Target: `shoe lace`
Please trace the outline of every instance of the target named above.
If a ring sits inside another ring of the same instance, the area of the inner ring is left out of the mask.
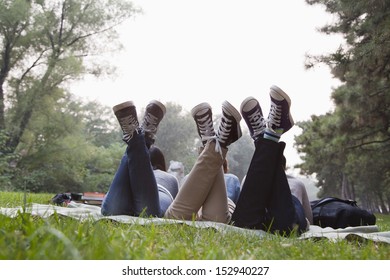
[[[119,120],[123,133],[124,133],[123,138],[123,140],[127,142],[128,141],[131,139],[132,139],[134,131],[136,131],[136,129],[138,125],[137,120],[131,115],[123,117]]]
[[[266,124],[265,120],[263,116],[259,110],[256,110],[254,113],[248,116],[248,120],[253,130],[253,134],[252,137],[256,136],[260,134],[264,131]]]
[[[150,113],[146,113],[144,117],[143,129],[151,133],[156,133],[157,129],[158,121],[159,120],[157,117]]]
[[[221,123],[220,123],[217,135],[217,139],[215,149],[215,151],[220,153],[222,157],[222,151],[221,144],[226,144],[228,140],[232,127],[232,121],[227,118],[223,116],[221,119]]]
[[[212,121],[207,114],[205,116],[197,120],[197,123],[200,135],[201,135],[201,140],[203,141],[207,141],[211,139],[215,139],[216,136],[214,135],[213,130],[214,132],[213,123]]]
[[[278,105],[273,102],[271,102],[271,106],[268,119],[268,123],[269,127],[279,127],[281,122],[282,109],[280,105]]]

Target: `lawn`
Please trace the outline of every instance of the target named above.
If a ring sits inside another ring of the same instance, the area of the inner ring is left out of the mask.
[[[129,225],[106,220],[95,221],[89,220],[81,222],[72,218],[55,215],[49,218],[45,219],[21,213],[15,219],[0,215],[0,260],[7,260],[123,260],[270,260],[390,260],[390,245],[368,241],[346,241],[332,242],[324,239],[318,240],[300,240],[295,237],[287,238],[273,235],[262,238],[251,236],[246,236],[233,232],[220,232],[213,229],[202,229],[181,224],[159,225]],[[48,203],[53,194],[35,194],[11,193],[1,192],[0,197],[0,207],[13,207],[33,203]],[[377,214],[377,223],[381,231],[390,231],[390,216]]]

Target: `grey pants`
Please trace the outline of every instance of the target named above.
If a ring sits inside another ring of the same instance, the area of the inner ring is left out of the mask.
[[[222,167],[225,156],[226,158],[227,149],[222,149],[222,155],[215,151],[215,141],[209,141],[204,148],[179,191],[176,197],[165,213],[165,218],[170,218],[186,220],[202,220],[226,223],[230,222],[231,214],[229,211],[227,195],[223,171]]]

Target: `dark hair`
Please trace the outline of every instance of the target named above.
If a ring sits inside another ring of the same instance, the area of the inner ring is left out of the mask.
[[[156,146],[152,145],[149,150],[150,154],[151,166],[152,164],[153,169],[159,169],[163,171],[166,171],[166,165],[165,158],[161,150]]]

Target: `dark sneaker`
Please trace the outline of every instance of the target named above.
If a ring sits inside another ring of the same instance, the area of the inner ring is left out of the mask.
[[[239,112],[227,101],[224,101],[222,105],[222,115],[218,130],[216,134],[217,135],[217,139],[221,147],[226,148],[232,143],[238,140],[242,135],[240,124],[241,116]]]
[[[129,101],[113,106],[114,115],[115,114],[120,125],[123,133],[123,135],[122,139],[127,143],[133,136],[134,132],[138,129],[139,125],[137,117],[136,107],[134,106],[133,102]]]
[[[253,97],[247,97],[242,103],[240,108],[241,114],[247,125],[250,133],[250,135],[255,141],[259,136],[259,135],[263,134],[266,127],[266,122],[263,116],[262,110],[258,101]]]
[[[196,122],[197,128],[198,133],[202,141],[203,146],[205,146],[208,140],[211,139],[215,138],[215,133],[213,125],[212,113],[211,106],[207,103],[200,103],[191,110],[191,114]]]
[[[290,113],[291,100],[287,94],[277,86],[274,85],[270,87],[271,107],[270,112],[268,118],[268,128],[280,135],[288,131],[294,124],[293,118]]]
[[[146,106],[144,118],[141,126],[145,133],[145,139],[147,143],[148,147],[149,146],[155,142],[155,136],[157,132],[158,126],[161,121],[163,118],[166,112],[166,107],[160,102],[156,100],[153,100]]]

